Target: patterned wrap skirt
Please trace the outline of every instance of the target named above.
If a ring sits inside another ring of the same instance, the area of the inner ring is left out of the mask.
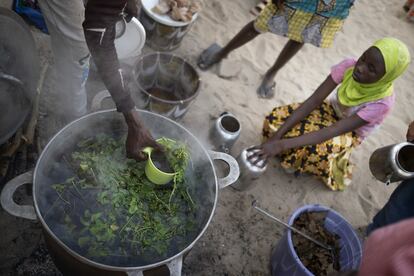
[[[338,191],[343,190],[351,183],[352,171],[352,167],[349,162],[351,150],[361,142],[359,138],[353,131],[345,134],[338,136],[316,145],[309,145],[288,150],[279,155],[281,162],[281,166],[288,171],[298,174],[304,173],[313,175],[319,178],[332,190]],[[285,134],[283,138],[291,138],[300,136],[307,133],[317,131],[321,129],[332,125],[339,120],[332,106],[325,102],[321,106],[310,113],[307,117]],[[271,137],[293,112],[301,104],[293,104],[274,108],[270,114],[265,119],[263,129],[263,137],[264,141]]]
[[[276,5],[271,0],[266,4],[257,17],[254,23],[255,28],[259,32],[270,32],[287,37],[292,40],[302,43],[309,43],[322,48],[331,47],[336,33],[341,29],[344,21],[349,14],[349,10],[353,4],[353,0],[285,0],[283,11],[278,9]]]

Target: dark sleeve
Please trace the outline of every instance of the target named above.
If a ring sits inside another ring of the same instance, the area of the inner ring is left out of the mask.
[[[126,5],[127,0],[89,0],[85,10],[85,20],[83,24],[86,42],[101,77],[105,85],[116,104],[118,112],[125,112],[133,109],[135,105],[132,99],[127,87],[124,83],[114,43],[115,37],[115,25],[117,21],[121,19],[121,15]]]

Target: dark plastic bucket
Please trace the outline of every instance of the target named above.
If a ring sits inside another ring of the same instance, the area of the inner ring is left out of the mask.
[[[342,271],[353,270],[358,269],[361,260],[362,248],[360,240],[350,224],[338,213],[330,208],[319,205],[305,205],[295,211],[288,221],[289,225],[293,225],[294,222],[299,215],[305,212],[329,211],[325,221],[325,226],[327,230],[338,235],[341,239],[340,242],[341,249],[340,254],[340,265]],[[279,241],[274,250],[271,257],[271,264],[272,276],[300,276],[304,275],[308,276],[313,274],[304,266],[295,252],[292,240],[292,233],[289,229]]]

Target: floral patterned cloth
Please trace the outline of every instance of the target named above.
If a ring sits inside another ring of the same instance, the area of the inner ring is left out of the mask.
[[[310,174],[319,177],[331,190],[343,190],[351,183],[352,167],[349,163],[349,160],[352,149],[360,143],[358,136],[353,131],[345,134],[338,136],[316,145],[309,145],[298,148],[288,150],[280,155],[281,163],[282,167],[289,171],[293,171],[297,174],[304,173]],[[332,107],[329,103],[323,103],[320,107],[312,112],[298,124],[285,134],[284,138],[292,138],[330,126],[339,120]],[[300,104],[293,104],[274,108],[270,114],[265,119],[263,129],[263,137],[265,141],[272,136]]]

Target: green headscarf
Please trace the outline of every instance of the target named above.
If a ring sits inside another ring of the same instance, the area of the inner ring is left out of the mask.
[[[375,42],[373,46],[379,49],[385,61],[385,75],[378,81],[371,84],[363,84],[359,83],[353,79],[352,75],[354,67],[351,68],[346,71],[341,85],[338,90],[338,97],[341,104],[347,106],[356,106],[368,102],[374,101],[392,95],[393,91],[393,81],[401,75],[406,69],[410,61],[410,54],[406,45],[398,39],[392,38],[384,38]]]

